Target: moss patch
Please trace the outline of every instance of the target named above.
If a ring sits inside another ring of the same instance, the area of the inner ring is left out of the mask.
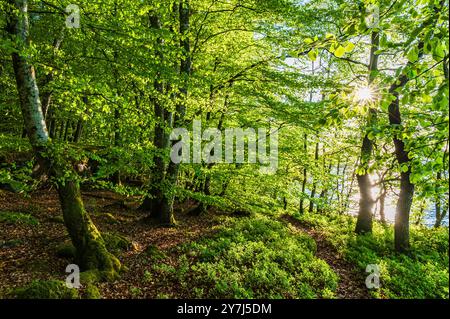
[[[35,226],[39,224],[39,221],[34,217],[32,215],[18,212],[2,211],[0,211],[0,223],[13,224],[11,225],[21,224]]]
[[[52,216],[54,217],[50,217],[47,219],[48,221],[53,223],[64,224],[64,220],[62,216]]]
[[[125,237],[116,233],[103,233],[102,236],[104,240],[106,247],[108,251],[116,255],[121,253],[121,252],[130,250],[134,247],[133,246],[132,242]]]
[[[23,299],[78,299],[79,297],[78,291],[67,287],[65,282],[57,280],[51,280],[45,281],[41,280],[37,280],[24,287],[18,288],[14,290],[11,294],[12,298]]]
[[[144,255],[152,259],[153,260],[161,260],[165,258],[167,256],[154,245],[150,245],[143,251]]]
[[[87,271],[80,273],[80,280],[81,284],[86,285],[91,285],[102,280],[102,275],[100,271],[96,270],[90,270],[88,271]]]
[[[88,284],[85,289],[84,294],[84,298],[87,299],[101,299],[101,294],[99,290],[96,286],[92,284]]]
[[[76,255],[76,250],[74,246],[70,242],[66,242],[61,244],[56,248],[56,255],[61,258],[73,259]]]

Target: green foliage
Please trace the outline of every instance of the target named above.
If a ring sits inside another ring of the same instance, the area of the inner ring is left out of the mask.
[[[179,12],[173,11],[173,1],[78,0],[82,15],[81,28],[63,30],[64,15],[40,13],[65,10],[61,1],[48,0],[44,2],[30,1],[30,45],[20,46],[4,27],[0,28],[0,189],[27,194],[46,178],[45,172],[35,175],[36,162],[29,142],[21,137],[24,125],[10,53],[17,52],[34,67],[41,99],[52,93],[46,121],[51,140],[44,157],[60,167],[58,176],[50,176],[50,182],[80,181],[83,186],[111,190],[124,196],[147,195],[156,189],[171,199],[199,201],[217,211],[249,215],[231,225],[225,225],[217,237],[195,243],[179,258],[177,268],[170,264],[155,265],[156,271],[175,279],[183,288],[191,282],[202,284],[188,293],[201,297],[332,297],[336,281],[328,267],[314,257],[314,243],[307,237],[284,229],[279,223],[262,218],[258,214],[275,216],[285,211],[297,210],[301,199],[303,210],[346,213],[355,203],[356,175],[370,174],[376,193],[382,184],[395,199],[401,173],[409,173],[417,195],[413,203],[413,216],[424,215],[420,202],[438,205],[445,214],[448,210],[449,134],[448,54],[449,50],[447,2],[432,0],[408,1],[321,1],[190,0],[189,29],[181,33]],[[412,234],[413,250],[406,257],[392,253],[393,230],[377,226],[373,235],[354,237],[354,219],[335,214],[299,216],[303,221],[318,227],[347,258],[363,269],[368,262],[379,262],[383,269],[384,286],[376,295],[382,297],[449,297],[443,286],[448,280],[448,233],[414,228]],[[265,127],[279,131],[279,167],[275,174],[260,174],[260,164],[182,164],[176,177],[166,173],[170,142],[158,139],[157,128],[163,127],[167,136],[174,125],[187,127],[192,119],[202,120],[203,127]],[[38,220],[25,213],[0,212],[0,223],[35,225]],[[108,233],[104,235],[108,249],[116,254],[131,248],[131,243],[122,236]],[[397,163],[393,138],[401,140],[408,155],[407,163]],[[398,94],[401,124],[391,125],[388,115]],[[150,245],[144,253],[152,262],[171,258]],[[363,103],[355,96],[358,88],[367,86],[369,77],[373,96]],[[366,155],[359,154],[365,134],[376,147]],[[367,11],[374,3],[379,10],[378,21],[372,26]],[[1,1],[0,26],[6,25],[8,2]],[[368,72],[369,53],[380,60],[376,69]],[[192,57],[192,73],[179,70]],[[189,53],[179,44],[186,40],[192,45]],[[72,255],[71,247],[61,248],[61,255]],[[113,215],[105,214],[110,225],[118,222]],[[210,178],[210,189],[206,189],[206,178]],[[159,20],[160,28],[148,18]],[[165,162],[158,168],[157,157]],[[317,281],[311,274],[318,271]]]
[[[98,288],[93,284],[88,284],[84,290],[84,296],[82,296],[86,299],[102,299],[101,294]]]
[[[103,233],[102,236],[105,242],[106,248],[111,252],[115,254],[120,254],[121,252],[129,250],[133,248],[133,245],[131,241],[125,237],[117,233],[116,233],[106,232],[108,233]]]
[[[56,255],[59,257],[64,258],[68,258],[72,259],[75,258],[76,254],[76,250],[72,243],[68,242],[67,242],[60,244],[56,249]]]
[[[151,259],[156,261],[164,259],[166,257],[165,253],[160,250],[154,245],[149,245],[148,248],[147,246],[143,252],[145,255],[147,257]]]
[[[332,245],[364,273],[368,264],[378,264],[381,269],[381,289],[372,291],[373,296],[380,298],[411,298],[418,299],[441,298],[449,298],[449,271],[448,267],[449,261],[448,251],[449,247],[449,235],[448,228],[432,229],[421,227],[413,227],[411,233],[411,251],[407,254],[399,254],[394,251],[393,244],[393,227],[375,224],[373,234],[358,236],[354,234],[355,219],[353,217],[335,214],[320,215],[316,214],[295,215],[298,220],[318,229]]]
[[[178,259],[178,268],[163,264],[154,267],[158,272],[170,278],[189,288],[187,292],[188,296],[198,298],[332,298],[337,285],[337,276],[324,261],[314,257],[315,249],[315,243],[311,238],[303,234],[289,230],[281,223],[262,216],[252,218],[243,218],[220,230],[214,237],[187,244],[179,250],[184,253]],[[197,287],[194,291],[189,287]]]
[[[34,163],[30,150],[30,147],[26,140],[9,135],[4,134],[0,134],[0,185],[4,189],[18,193],[27,193],[34,189],[37,183],[31,176]]]
[[[24,287],[18,288],[11,292],[11,297],[19,299],[79,299],[78,291],[75,289],[67,287],[65,282],[56,280],[51,280],[45,281],[41,280],[37,280],[32,282],[28,285]]]
[[[0,212],[0,223],[11,224],[19,224],[26,225],[35,226],[39,224],[39,221],[35,217],[30,214],[23,213],[19,212],[1,211]]]

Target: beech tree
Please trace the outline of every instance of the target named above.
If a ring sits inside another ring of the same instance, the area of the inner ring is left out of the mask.
[[[54,178],[56,182],[65,224],[76,250],[76,261],[83,270],[99,270],[103,276],[109,279],[116,278],[121,266],[119,261],[107,249],[100,233],[92,222],[84,207],[77,178],[70,164],[58,158],[58,154],[53,154],[52,147],[44,117],[34,67],[27,59],[27,51],[30,47],[29,31],[28,4],[27,0],[14,1],[10,0],[8,9],[7,28],[13,42],[18,44],[11,54],[22,114],[28,138],[41,168]]]

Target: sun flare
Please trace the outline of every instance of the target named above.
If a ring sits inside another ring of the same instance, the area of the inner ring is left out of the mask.
[[[361,86],[356,89],[354,95],[354,101],[359,104],[368,104],[374,102],[376,98],[376,94],[374,89],[372,87],[368,86]]]

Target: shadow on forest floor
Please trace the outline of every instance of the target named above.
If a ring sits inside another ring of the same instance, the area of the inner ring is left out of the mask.
[[[175,216],[178,226],[174,228],[165,228],[142,223],[145,214],[135,209],[139,203],[134,199],[125,198],[112,192],[96,190],[94,191],[83,191],[83,198],[85,205],[95,224],[102,233],[119,234],[131,242],[130,248],[120,254],[120,260],[128,269],[117,282],[109,283],[101,283],[99,287],[103,298],[134,298],[136,290],[147,298],[155,298],[159,295],[150,282],[142,280],[149,265],[148,251],[159,251],[163,254],[175,246],[195,240],[214,231],[214,225],[218,223],[216,217],[221,212],[211,212],[200,217],[190,218],[186,213],[196,204],[192,202],[177,204],[175,208]],[[56,190],[39,190],[28,197],[18,194],[0,191],[0,212],[5,213],[15,218],[0,224],[0,296],[6,294],[9,289],[23,286],[34,280],[65,279],[67,275],[65,271],[67,265],[72,263],[71,259],[58,257],[57,248],[70,240],[64,225]]]

